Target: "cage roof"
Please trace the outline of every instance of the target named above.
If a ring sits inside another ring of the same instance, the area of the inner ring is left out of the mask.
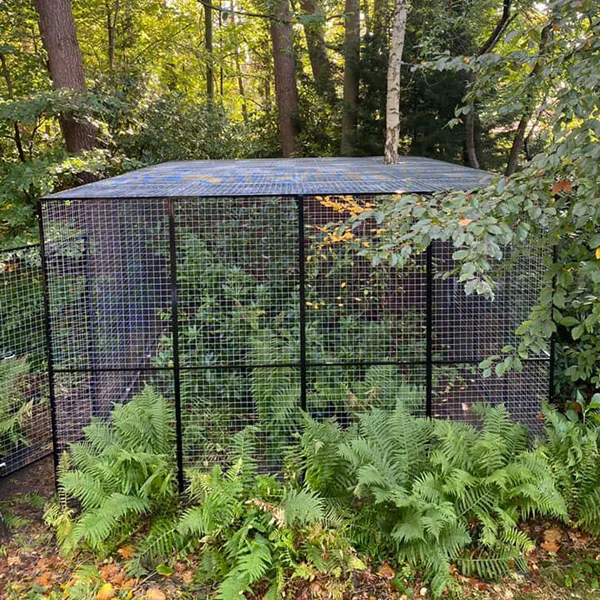
[[[213,160],[169,162],[149,167],[54,194],[50,198],[78,199],[91,198],[145,198],[303,195],[424,193],[453,190],[465,190],[477,188],[489,182],[492,176],[486,172],[427,158],[402,157],[398,164],[386,165],[381,157],[363,158],[314,158],[280,159]]]

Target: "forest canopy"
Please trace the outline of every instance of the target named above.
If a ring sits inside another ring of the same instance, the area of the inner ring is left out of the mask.
[[[34,209],[36,199],[47,192],[149,164],[175,159],[293,156],[382,155],[384,150],[386,117],[394,116],[397,127],[393,145],[398,153],[426,156],[511,174],[545,149],[552,136],[551,125],[558,93],[569,84],[565,73],[550,77],[547,69],[570,60],[581,43],[591,52],[599,14],[594,2],[535,2],[531,0],[420,0],[408,4],[403,0],[224,0],[120,0],[92,1],[4,0],[0,14],[3,38],[0,48],[0,194],[5,245],[35,236]],[[390,99],[390,74],[401,82]]]

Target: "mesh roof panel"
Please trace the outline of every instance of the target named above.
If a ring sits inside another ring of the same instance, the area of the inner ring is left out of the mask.
[[[492,175],[483,171],[430,159],[413,157],[402,157],[397,165],[385,165],[381,157],[365,158],[318,158],[284,159],[218,160],[172,162],[160,164],[54,194],[52,198],[184,197],[207,196],[214,197],[243,196],[342,194],[363,194],[426,193],[456,189],[465,190],[480,187],[490,181]]]

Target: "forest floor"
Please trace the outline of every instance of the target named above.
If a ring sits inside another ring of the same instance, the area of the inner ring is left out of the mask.
[[[45,459],[11,477],[0,479],[0,509],[11,529],[3,537],[0,531],[0,598],[8,600],[101,600],[122,599],[165,600],[194,600],[210,597],[210,592],[194,583],[195,559],[194,555],[176,563],[173,568],[163,568],[142,578],[129,577],[126,564],[135,548],[126,544],[113,556],[101,562],[83,554],[71,559],[61,558],[52,532],[43,519],[44,506],[54,490],[51,459]],[[573,599],[600,600],[600,540],[553,523],[539,522],[529,526],[529,532],[536,541],[536,550],[529,556],[529,574],[514,574],[499,582],[486,583],[456,574],[458,590],[447,597],[475,600],[562,600]],[[329,599],[358,600],[399,600],[429,598],[429,591],[418,581],[407,581],[398,589],[399,576],[390,565],[384,564],[352,575],[346,583],[326,580],[291,584],[285,595],[291,600],[322,600]]]

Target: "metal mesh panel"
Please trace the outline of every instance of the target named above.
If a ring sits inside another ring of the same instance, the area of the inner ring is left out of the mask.
[[[355,420],[356,415],[372,407],[388,410],[393,410],[400,402],[416,415],[425,416],[425,370],[424,366],[382,364],[369,364],[371,365],[309,367],[307,371],[308,388],[307,409],[312,417],[318,419],[334,419],[344,427]]]
[[[342,215],[335,208],[339,199],[335,197],[305,199],[305,223],[308,240],[306,275],[306,318],[309,362],[412,362],[425,360],[426,277],[424,260],[418,260],[402,270],[383,265],[374,269],[369,258],[360,256],[356,247],[341,242],[323,244],[324,238],[323,227],[328,223],[338,221]],[[356,233],[363,247],[369,245],[376,228],[375,222],[366,221]]]
[[[504,345],[518,345],[518,340],[514,330],[526,319],[542,288],[544,268],[543,262],[544,254],[542,249],[532,246],[523,247],[516,250],[507,248],[502,262],[495,265],[494,276],[496,283],[493,300],[481,295],[467,295],[457,276],[451,275],[456,266],[452,258],[454,250],[450,244],[435,243],[432,248],[434,272],[433,293],[433,360],[463,362],[478,362],[499,352]]]
[[[522,321],[541,287],[543,255],[539,250],[509,254],[499,266],[499,284],[495,300],[466,296],[453,273],[452,248],[439,243],[401,269],[383,265],[375,266],[357,251],[356,244],[326,243],[324,225],[343,218],[337,207],[338,197],[217,197],[213,198],[47,200],[43,206],[56,397],[58,447],[77,439],[93,416],[106,416],[113,402],[125,402],[148,380],[165,389],[181,412],[181,466],[187,468],[229,461],[243,431],[252,431],[262,470],[277,469],[305,408],[315,419],[334,418],[344,426],[355,420],[356,414],[372,406],[391,409],[400,401],[417,414],[472,419],[470,406],[477,401],[505,402],[515,417],[535,427],[540,396],[548,391],[549,361],[545,354],[526,364],[523,371],[503,378],[483,378],[476,364],[514,340],[514,328]],[[376,225],[367,221],[355,233],[363,249],[370,246]],[[373,199],[367,196],[353,198],[359,204]]]
[[[0,419],[3,424],[10,423],[10,429],[0,433],[0,475],[6,475],[48,454],[51,449],[51,431],[48,395],[48,380],[45,361],[45,336],[41,280],[40,253],[38,245],[0,252]]]

